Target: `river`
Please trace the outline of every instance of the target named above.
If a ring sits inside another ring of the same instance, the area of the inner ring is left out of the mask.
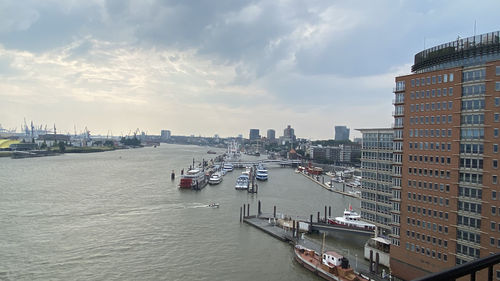
[[[350,203],[359,210],[359,200],[328,191],[288,168],[269,168],[269,181],[259,183],[259,194],[252,194],[234,189],[235,180],[242,171],[236,170],[227,174],[221,184],[206,187],[200,191],[181,190],[177,187],[180,169],[188,167],[194,157],[197,161],[214,157],[206,153],[208,147],[163,144],[156,148],[145,148],[86,154],[67,154],[59,156],[24,159],[0,158],[0,280],[321,280],[294,262],[291,247],[248,225],[239,223],[239,207],[249,202],[252,215],[256,212],[258,199],[262,202],[264,212],[271,213],[275,204],[278,212],[306,217],[319,211],[324,212],[324,205],[332,206],[332,215],[339,215]],[[358,238],[328,236],[326,246],[350,252],[351,256],[357,255],[362,261],[362,252]],[[211,201],[220,203],[220,209],[206,208]],[[178,177],[171,182],[170,174],[174,169]]]

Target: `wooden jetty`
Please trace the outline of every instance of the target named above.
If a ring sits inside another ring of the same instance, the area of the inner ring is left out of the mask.
[[[327,190],[341,194],[347,196],[360,199],[360,197],[354,194],[349,193],[344,191],[337,190],[331,187],[327,184],[318,180],[313,177],[302,172],[298,172],[301,174],[307,178],[308,178],[322,187]]]
[[[288,229],[278,226],[277,219],[281,216],[276,213],[276,206],[274,206],[272,214],[263,214],[261,208],[261,200],[258,201],[257,215],[250,215],[250,204],[244,204],[240,209],[240,221],[258,229],[279,240],[295,246],[297,244],[321,253],[321,246],[316,242],[301,235],[303,228],[299,226],[304,223],[308,223],[310,227],[307,232],[318,231],[337,231],[338,229],[326,227],[319,217],[319,211],[318,215],[319,222],[312,222],[312,215],[310,215],[310,220],[292,220],[292,229],[288,228]],[[359,264],[357,255],[353,257],[347,253],[346,257],[352,261],[355,261],[355,270],[359,272],[372,281],[379,281],[388,280],[381,278],[378,265],[373,261],[365,261],[363,256],[359,258]],[[327,210],[325,205],[325,215]]]

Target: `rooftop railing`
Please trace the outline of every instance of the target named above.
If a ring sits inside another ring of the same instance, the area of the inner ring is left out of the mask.
[[[500,31],[488,33],[465,38],[457,38],[457,40],[427,49],[416,54],[414,60],[414,64],[411,71],[415,72],[433,65],[455,60],[494,53],[500,53]]]

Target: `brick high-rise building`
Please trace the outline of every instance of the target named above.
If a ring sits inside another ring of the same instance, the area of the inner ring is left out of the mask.
[[[498,152],[500,120],[500,31],[454,41],[425,50],[415,55],[415,63],[412,67],[413,74],[396,77],[394,121],[393,201],[391,245],[391,272],[397,277],[407,280],[449,268],[500,251],[500,200],[498,160],[500,156]],[[477,280],[486,280],[484,270],[477,274]],[[499,265],[496,265],[494,276],[500,277]]]

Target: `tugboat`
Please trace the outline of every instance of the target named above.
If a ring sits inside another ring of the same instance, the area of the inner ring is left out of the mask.
[[[367,281],[369,280],[355,273],[353,269],[349,265],[349,261],[341,255],[332,251],[328,251],[321,254],[313,250],[304,247],[300,245],[296,245],[294,249],[295,260],[307,269],[311,271],[326,280],[333,281]]]
[[[186,172],[186,173],[182,175],[180,182],[179,187],[183,189],[190,189],[199,190],[203,188],[204,188],[207,183],[206,178],[204,171],[197,169],[191,169]]]

